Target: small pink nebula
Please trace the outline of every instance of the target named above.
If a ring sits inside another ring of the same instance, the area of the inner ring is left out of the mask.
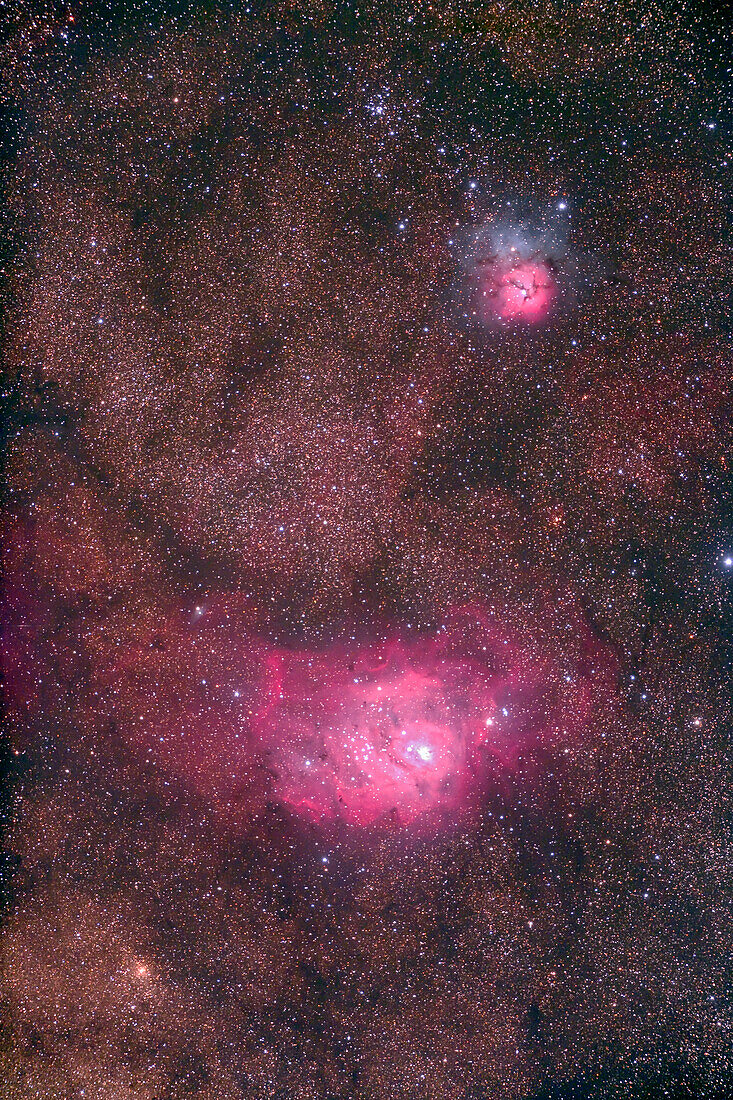
[[[556,295],[556,286],[550,267],[543,261],[497,257],[486,263],[479,264],[476,308],[483,323],[489,324],[497,321],[501,323],[520,322],[532,324],[540,322],[549,315]]]

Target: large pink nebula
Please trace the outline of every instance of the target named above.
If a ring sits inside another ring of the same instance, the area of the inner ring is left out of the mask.
[[[562,673],[556,662],[470,613],[461,613],[431,636],[407,640],[396,636],[380,643],[333,647],[320,652],[277,649],[267,657],[262,705],[253,721],[254,733],[270,755],[276,797],[296,811],[316,819],[338,818],[363,826],[387,818],[407,824],[419,817],[463,808],[476,799],[491,773],[514,762],[523,748],[558,735],[569,735],[588,720],[592,687],[585,672]]]
[[[449,610],[431,632],[388,624],[367,638],[284,646],[266,637],[243,602],[211,598],[187,614],[178,609],[139,629],[137,640],[120,649],[113,633],[99,641],[87,716],[88,732],[108,728],[115,743],[121,738],[166,785],[173,777],[196,792],[235,825],[277,803],[310,822],[343,822],[350,826],[439,824],[479,805],[489,783],[540,747],[554,751],[593,735],[600,716],[605,720],[612,695],[613,660],[566,603],[543,613],[514,608],[502,616],[484,604]]]

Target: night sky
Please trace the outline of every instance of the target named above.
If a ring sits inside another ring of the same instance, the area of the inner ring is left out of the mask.
[[[2,654],[8,731],[0,1095],[13,1100],[669,1100],[733,1096],[733,868],[731,780],[733,553],[730,56],[724,9],[640,0],[449,0],[361,3],[338,0],[156,4],[72,1],[68,4],[4,3],[4,445]]]

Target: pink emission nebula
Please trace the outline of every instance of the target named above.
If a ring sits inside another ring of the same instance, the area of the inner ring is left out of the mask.
[[[453,612],[438,632],[409,641],[394,632],[385,642],[315,651],[275,650],[265,662],[265,705],[256,715],[253,727],[260,744],[269,750],[276,776],[274,784],[277,797],[298,813],[317,819],[338,817],[357,826],[393,820],[407,825],[426,815],[434,824],[441,814],[458,811],[474,803],[490,776],[515,764],[518,754],[542,741],[579,736],[587,724],[592,711],[592,682],[608,691],[608,655],[594,668],[590,638],[582,638],[576,675],[562,675],[549,654],[531,654],[528,645],[489,621],[482,609],[466,608]]]
[[[530,324],[540,322],[550,315],[556,294],[556,289],[550,267],[542,261],[503,257],[478,265],[476,304],[479,319],[485,324],[495,321],[502,323],[524,322]]]
[[[515,772],[522,758],[598,739],[608,715],[617,671],[614,655],[595,639],[571,606],[542,632],[530,620],[509,626],[479,603],[450,609],[434,628],[416,633],[394,623],[362,639],[282,646],[261,635],[238,600],[213,599],[187,617],[173,609],[124,652],[99,648],[93,679],[93,700],[84,717],[89,730],[106,728],[115,742],[120,736],[140,761],[203,798],[237,830],[275,804],[307,822],[328,826],[441,830],[480,807],[489,785]],[[163,688],[160,668],[169,670]]]

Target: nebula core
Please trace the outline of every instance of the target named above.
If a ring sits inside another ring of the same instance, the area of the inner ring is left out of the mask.
[[[550,268],[545,262],[519,259],[514,260],[510,257],[505,259],[493,258],[487,261],[477,261],[478,271],[476,295],[476,310],[483,323],[490,323],[493,318],[502,322],[518,322],[537,323],[547,317],[551,310],[556,291]]]

